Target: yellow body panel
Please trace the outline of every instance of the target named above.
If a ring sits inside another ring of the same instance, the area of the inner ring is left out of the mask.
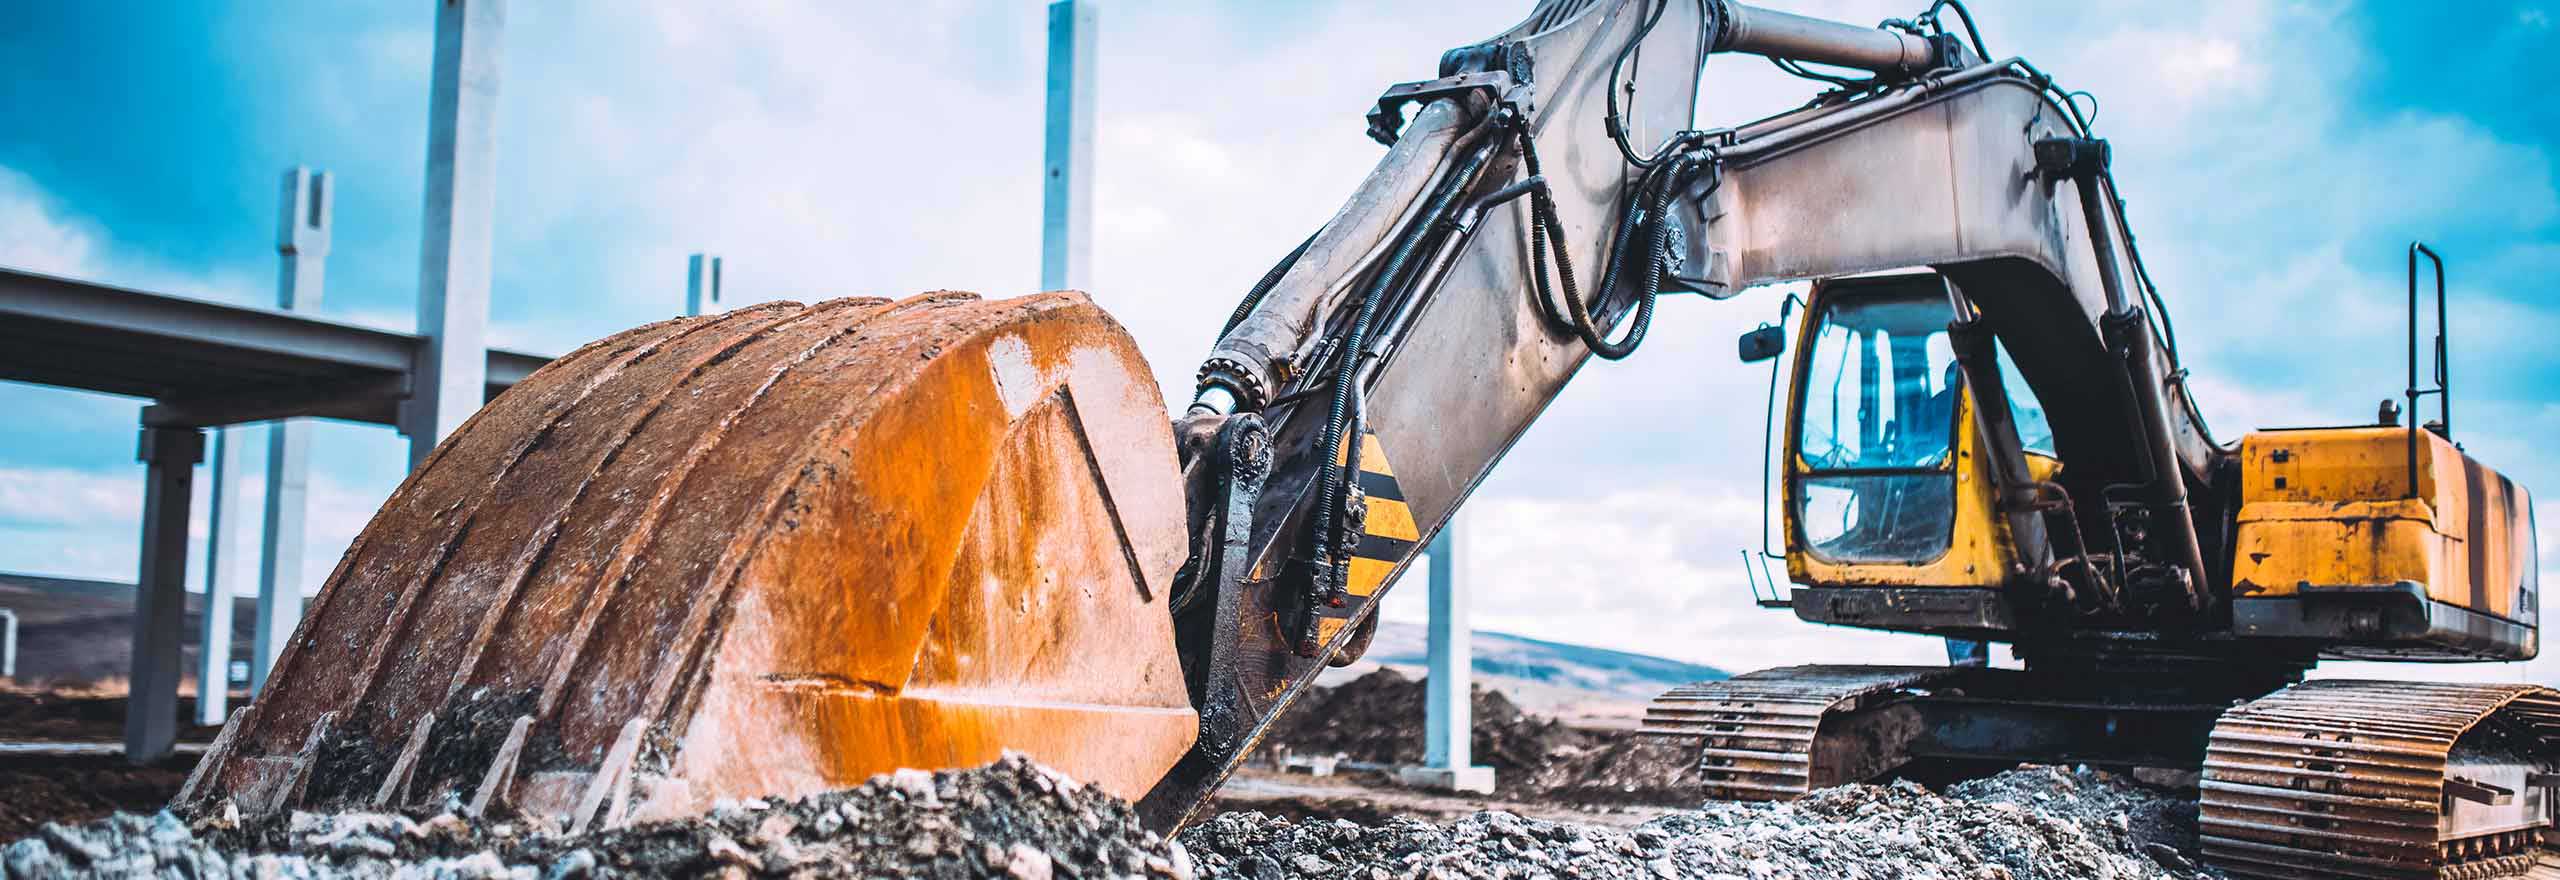
[[[2417,432],[2414,487],[2410,463],[2410,432],[2393,426],[2255,432],[2242,440],[2242,506],[2238,515],[2233,582],[2239,597],[2278,597],[2298,594],[2306,588],[2423,584],[2432,600],[2528,624],[2535,622],[2531,501],[2525,490],[2430,432]]]
[[[1371,495],[1366,498],[1361,544],[1347,561],[1344,590],[1350,598],[1342,607],[1326,609],[1319,614],[1317,639],[1327,643],[1352,620],[1353,615],[1391,579],[1400,566],[1412,555],[1412,546],[1421,540],[1419,525],[1401,494]],[[1360,473],[1381,479],[1389,486],[1394,486],[1393,469],[1376,434],[1360,434],[1361,450],[1359,466]],[[1336,464],[1349,465],[1350,438],[1346,438],[1335,457]]]

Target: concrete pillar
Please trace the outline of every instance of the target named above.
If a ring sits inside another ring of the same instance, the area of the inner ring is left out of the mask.
[[[128,762],[147,765],[169,756],[175,741],[188,541],[188,530],[194,466],[203,459],[204,434],[193,428],[144,428],[137,455],[147,466],[139,567],[125,726],[125,750]]]
[[[0,679],[15,678],[15,662],[17,651],[17,640],[18,622],[16,614],[10,609],[0,608]]]
[[[1045,290],[1089,288],[1091,263],[1097,13],[1093,0],[1056,0],[1049,5],[1049,28],[1044,181],[1043,246],[1041,287]]]
[[[720,301],[722,260],[718,257],[695,253],[689,258],[686,309],[686,316],[697,316],[721,310]]]
[[[261,691],[267,675],[300,621],[303,607],[302,582],[311,435],[307,421],[290,419],[274,423],[269,433],[257,611],[250,664],[250,690]],[[280,259],[279,307],[289,311],[316,311],[323,295],[326,261],[331,240],[333,189],[330,175],[297,168],[286,172],[278,244]]]
[[[204,577],[205,599],[200,620],[198,678],[200,691],[193,723],[201,725],[223,724],[228,710],[228,664],[232,643],[232,585],[226,574],[226,550],[238,547],[244,519],[238,505],[246,458],[244,429],[235,427],[215,430],[210,476],[209,523]]]
[[[1454,515],[1442,528],[1427,550],[1430,558],[1428,644],[1428,678],[1426,684],[1426,754],[1424,767],[1403,769],[1399,774],[1407,784],[1451,790],[1490,793],[1494,788],[1494,768],[1472,765],[1471,744],[1472,656],[1468,598],[1465,591],[1468,581],[1461,540],[1462,521]]]
[[[417,331],[426,337],[401,429],[410,439],[412,469],[422,464],[439,441],[458,428],[484,401],[494,195],[494,139],[504,7],[502,0],[443,0],[437,3],[437,25],[432,76]]]

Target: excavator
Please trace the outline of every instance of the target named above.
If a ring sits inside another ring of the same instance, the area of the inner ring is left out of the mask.
[[[1435,77],[1388,87],[1365,118],[1386,153],[1340,210],[1249,289],[1199,366],[1195,398],[1172,418],[1130,334],[1078,291],[986,300],[963,292],[762,305],[639,326],[559,358],[476,413],[399,486],[338,562],[256,703],[232,717],[177,800],[180,808],[508,808],[585,829],[698,813],[720,799],[833,790],[894,770],[974,766],[1015,750],[1130,801],[1159,830],[1185,823],[1324,669],[1362,655],[1381,596],[1586,362],[1636,351],[1664,294],[1722,299],[1783,282],[1810,282],[1739,354],[1789,372],[1773,470],[1788,593],[1766,601],[1810,622],[2010,644],[2018,665],[1799,666],[1682,687],[1654,702],[1648,732],[1695,750],[1704,797],[1774,799],[1882,776],[1982,772],[2023,761],[2179,769],[2194,775],[2205,859],[2239,877],[2560,877],[2560,692],[2533,685],[2304,680],[2321,659],[2518,661],[2539,650],[2534,526],[2528,493],[2451,441],[2440,258],[2411,249],[2409,387],[2368,425],[2256,431],[2227,444],[2210,436],[2081,96],[2023,58],[1994,59],[1960,0],[1867,28],[1719,0],[1541,0],[1518,27],[1442,54]],[[1801,108],[1726,128],[1694,123],[1705,61],[1752,54],[1818,84]],[[2433,369],[2421,387],[2420,259],[2434,269]]]

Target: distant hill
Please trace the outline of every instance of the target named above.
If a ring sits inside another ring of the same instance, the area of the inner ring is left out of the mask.
[[[1636,653],[1543,640],[1479,629],[1473,633],[1473,669],[1477,675],[1528,681],[1550,686],[1645,701],[1670,688],[1691,682],[1729,678],[1730,674],[1719,668]],[[1419,666],[1427,663],[1427,632],[1421,624],[1383,622],[1364,660],[1392,665]]]
[[[0,607],[14,611],[19,624],[15,685],[37,685],[81,689],[110,685],[119,690],[130,669],[135,588],[132,584],[0,572]],[[232,653],[236,671],[245,675],[245,663],[251,655],[256,599],[242,596],[234,602]],[[182,625],[182,680],[193,681],[200,630],[202,593],[187,593]]]

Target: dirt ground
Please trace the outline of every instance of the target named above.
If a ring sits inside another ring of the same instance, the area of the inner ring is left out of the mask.
[[[87,821],[120,810],[150,812],[165,804],[181,787],[197,756],[183,752],[159,764],[139,767],[128,764],[119,753],[65,754],[58,750],[28,750],[30,745],[65,743],[106,744],[121,743],[125,700],[117,695],[15,691],[0,691],[0,842],[31,834],[47,821]],[[181,725],[180,743],[208,743],[219,728]],[[180,697],[181,718],[193,713],[193,697]]]
[[[0,690],[0,742],[122,742],[126,700],[121,694],[48,691]],[[181,724],[178,735],[180,742],[209,742],[220,728]],[[182,694],[178,701],[178,714],[182,720],[194,715],[194,697]]]
[[[196,755],[182,753],[158,765],[139,767],[128,765],[121,755],[19,755],[0,753],[0,841],[13,840],[35,833],[45,822],[76,822],[101,818],[117,811],[155,812],[174,796],[195,764]]]

